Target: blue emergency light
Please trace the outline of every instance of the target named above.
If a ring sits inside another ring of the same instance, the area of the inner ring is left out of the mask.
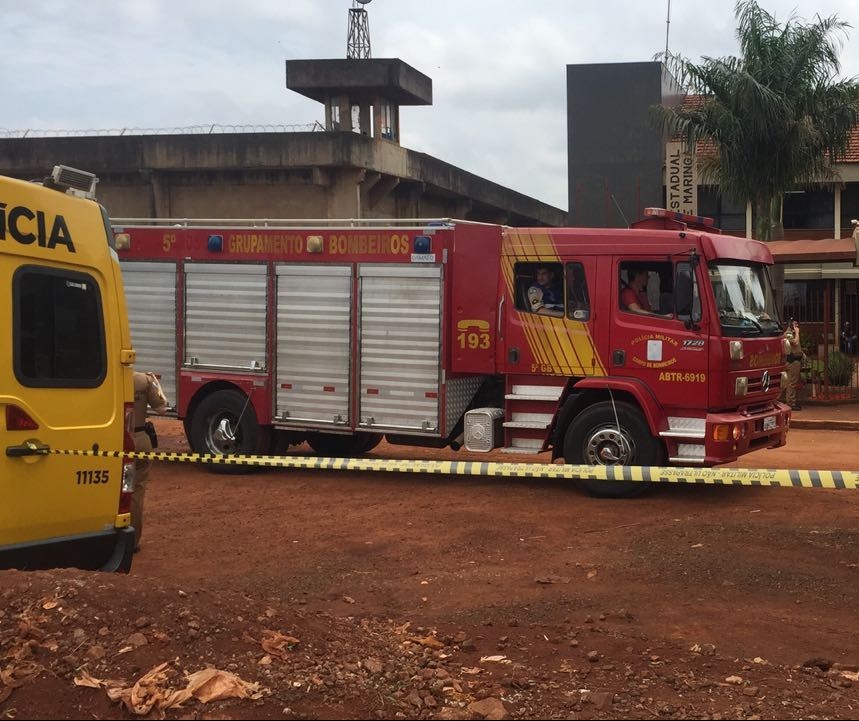
[[[207,245],[209,252],[218,252],[218,253],[223,251],[223,235],[209,235]]]
[[[422,235],[414,237],[413,250],[415,254],[429,254],[431,251],[431,238],[428,236]]]

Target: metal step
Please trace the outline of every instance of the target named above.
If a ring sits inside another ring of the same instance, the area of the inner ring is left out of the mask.
[[[524,453],[538,453],[542,451],[543,444],[543,440],[539,438],[517,437],[512,437],[510,446],[500,449],[503,451],[513,453],[519,452]]]
[[[504,428],[534,429],[545,430],[549,427],[549,422],[527,421],[508,421],[503,423]]]
[[[505,394],[505,400],[545,401],[556,402],[558,397],[552,397],[545,395],[514,394]]]
[[[690,464],[699,465],[705,463],[705,446],[701,444],[681,444],[678,444],[678,455],[670,457],[669,460],[671,463]]]
[[[521,447],[513,446],[511,447],[505,447],[498,449],[503,453],[508,453],[528,455],[535,455],[540,453],[541,449],[536,449]]]
[[[503,427],[510,428],[530,429],[539,430],[547,430],[553,419],[553,414],[549,413],[521,412],[513,412],[510,420],[503,423]]]
[[[700,440],[706,438],[706,419],[700,418],[668,416],[668,430],[658,432],[659,436],[665,438],[679,438],[696,440]]]
[[[550,400],[557,401],[563,392],[565,386],[550,386],[513,384],[511,391],[511,395],[516,396],[520,396],[536,397],[541,400]]]

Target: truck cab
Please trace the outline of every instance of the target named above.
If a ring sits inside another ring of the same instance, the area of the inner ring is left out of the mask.
[[[638,466],[711,466],[729,462],[750,451],[785,444],[791,409],[779,401],[786,351],[767,271],[773,260],[764,243],[722,235],[709,219],[679,215],[651,208],[631,229],[554,229],[538,232],[509,228],[505,230],[503,272],[499,292],[511,309],[504,313],[498,358],[506,381],[504,446],[524,453],[551,450],[554,457],[576,464]],[[533,294],[538,270],[561,282],[561,290],[548,292],[548,298],[561,294],[560,309],[545,313]],[[623,495],[643,489],[643,483],[592,482],[588,485],[598,495]]]

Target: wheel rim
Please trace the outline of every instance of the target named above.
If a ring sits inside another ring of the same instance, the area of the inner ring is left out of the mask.
[[[229,455],[237,453],[240,449],[241,437],[238,431],[238,416],[226,411],[220,411],[209,418],[206,436],[206,444],[209,452],[218,455]]]
[[[633,438],[622,426],[619,430],[617,426],[605,426],[593,430],[586,439],[584,446],[584,457],[588,465],[630,465],[636,456],[636,448]]]

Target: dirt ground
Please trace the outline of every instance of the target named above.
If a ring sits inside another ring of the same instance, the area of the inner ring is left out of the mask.
[[[216,475],[190,464],[159,464],[151,472],[143,542],[130,576],[64,571],[0,574],[0,718],[131,718],[131,705],[155,718],[665,718],[856,718],[859,714],[859,594],[859,494],[850,490],[663,486],[633,501],[596,500],[565,482],[325,472],[268,471],[236,476]],[[793,430],[787,448],[747,455],[744,467],[850,469],[856,464],[855,435],[846,431]],[[208,668],[221,671],[180,707],[171,707],[168,691],[186,688],[190,675]],[[163,450],[186,448],[180,424],[161,420],[157,423]],[[373,457],[451,457],[450,453],[381,445]],[[486,455],[459,453],[454,457],[487,460]],[[207,700],[222,688],[229,698]]]

